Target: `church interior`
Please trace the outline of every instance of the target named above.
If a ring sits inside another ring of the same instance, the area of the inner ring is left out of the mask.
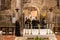
[[[0,40],[60,40],[60,0],[0,0]]]

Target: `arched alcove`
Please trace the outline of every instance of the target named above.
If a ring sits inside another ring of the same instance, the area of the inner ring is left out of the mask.
[[[37,17],[39,20],[40,14],[40,9],[39,8],[36,4],[28,3],[26,4],[25,4],[23,8],[23,13],[25,13],[24,11],[30,11],[26,13],[28,13],[31,12],[29,13],[34,13],[31,15],[36,15],[37,13]]]

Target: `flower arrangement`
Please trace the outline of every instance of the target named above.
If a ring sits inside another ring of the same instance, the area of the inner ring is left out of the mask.
[[[41,38],[35,37],[34,40],[44,40],[44,38]]]

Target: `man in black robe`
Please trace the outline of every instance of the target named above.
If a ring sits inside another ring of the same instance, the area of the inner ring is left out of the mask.
[[[15,23],[15,36],[20,36],[20,25],[18,19]]]
[[[46,18],[42,18],[40,21],[41,29],[45,29],[45,24],[46,26],[45,19]]]
[[[26,17],[25,25],[26,23],[26,28],[30,29],[31,27],[31,21],[28,17],[28,20]]]

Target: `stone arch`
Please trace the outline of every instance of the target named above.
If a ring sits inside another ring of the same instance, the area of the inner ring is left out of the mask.
[[[37,4],[32,3],[28,3],[24,5],[23,9],[27,7],[35,7],[37,9],[38,17],[40,17],[40,9],[37,5]]]

